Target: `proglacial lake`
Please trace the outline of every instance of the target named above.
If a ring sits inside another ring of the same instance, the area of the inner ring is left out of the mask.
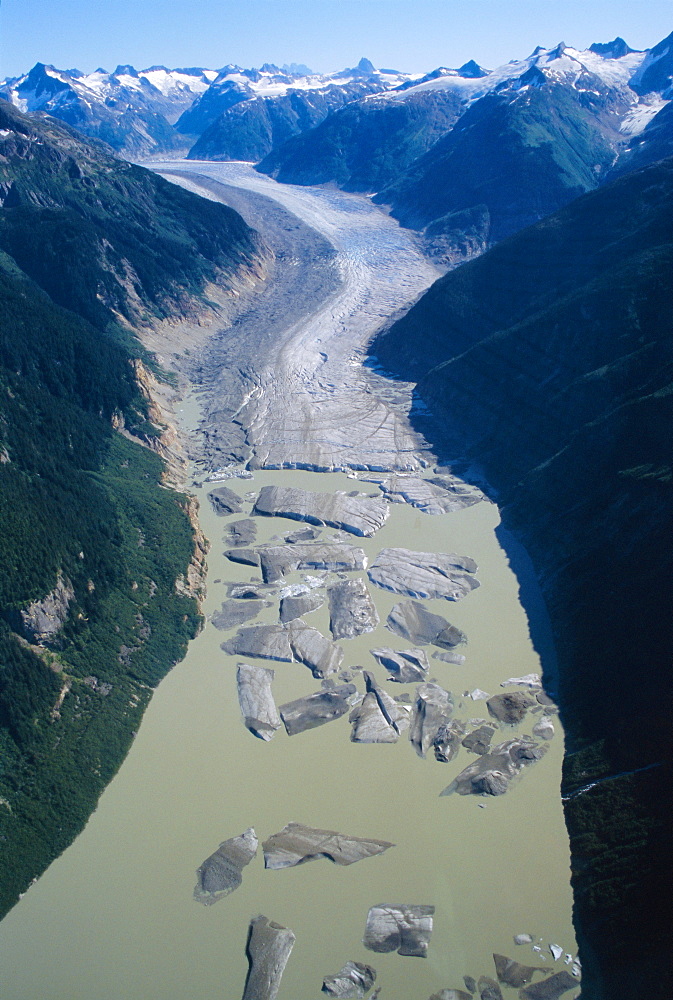
[[[368,963],[377,970],[382,1000],[424,1000],[443,988],[464,989],[463,975],[494,977],[493,951],[554,971],[569,967],[552,959],[549,942],[574,955],[568,845],[559,792],[563,736],[557,717],[547,756],[524,771],[503,797],[439,795],[455,776],[477,757],[463,748],[449,764],[418,758],[404,733],[396,744],[351,744],[348,716],[289,738],[282,728],[269,743],[256,739],[243,725],[236,694],[236,657],[226,655],[219,646],[229,635],[209,623],[156,691],[128,758],[100,801],[84,832],[32,887],[0,926],[2,1000],[234,1000],[242,995],[247,968],[245,945],[250,918],[260,913],[294,930],[296,942],[282,981],[278,1000],[318,1000],[324,975],[337,972],[348,959]],[[458,603],[436,600],[422,603],[468,633],[461,666],[431,660],[429,676],[454,694],[455,718],[488,720],[485,702],[462,696],[477,687],[496,695],[503,680],[540,670],[514,576],[493,532],[499,519],[495,505],[483,502],[460,511],[432,517],[404,504],[393,505],[388,523],[371,539],[347,538],[365,549],[370,560],[386,545],[474,556],[481,586]],[[261,847],[236,891],[208,908],[192,899],[196,868],[224,841],[253,825],[261,842],[291,821],[396,843],[385,854],[342,868],[322,859],[281,871],[264,871]],[[434,904],[434,929],[426,959],[371,953],[361,945],[368,908],[379,903]],[[230,562],[223,554],[226,524],[249,514],[215,517],[205,496],[213,484],[198,489],[203,529],[211,542],[205,615],[214,613],[225,598],[227,581],[259,579],[258,570]],[[415,686],[390,683],[369,652],[374,646],[410,647],[384,627],[386,615],[402,597],[368,585],[382,621],[376,632],[343,642],[346,666],[365,666],[392,695],[413,694]],[[357,482],[341,473],[261,471],[251,480],[230,479],[226,485],[251,500],[264,484],[291,485],[314,491],[357,489],[378,495],[377,485]],[[256,661],[275,670],[273,689],[277,705],[319,689],[320,684],[302,664]],[[258,518],[258,543],[302,526],[286,518]],[[326,605],[304,619],[329,636]],[[542,952],[513,944],[513,934],[531,933]],[[276,601],[258,621],[277,621]],[[518,731],[529,732],[538,716],[528,716]],[[323,528],[321,540],[341,535]],[[505,1000],[517,991],[503,986]]]

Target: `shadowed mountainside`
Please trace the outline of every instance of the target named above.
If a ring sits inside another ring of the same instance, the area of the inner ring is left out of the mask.
[[[576,923],[584,966],[583,995],[595,1000],[625,996],[664,997],[667,966],[665,941],[670,923],[670,897],[664,886],[668,862],[667,780],[670,776],[670,697],[672,557],[670,543],[673,470],[670,443],[673,409],[673,322],[670,309],[673,271],[673,159],[631,174],[587,196],[440,279],[405,317],[377,339],[372,350],[383,365],[401,377],[418,379],[418,391],[434,418],[423,430],[442,448],[444,458],[485,477],[501,504],[503,523],[522,542],[531,558],[550,613],[559,668],[546,664],[545,682],[559,700],[567,741],[562,790],[571,844]]]

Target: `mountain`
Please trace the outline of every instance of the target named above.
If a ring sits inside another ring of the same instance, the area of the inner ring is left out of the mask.
[[[659,92],[667,99],[673,98],[673,32],[647,53],[637,72],[631,80],[631,86],[637,93],[644,95]]]
[[[188,154],[189,158],[222,160],[233,159],[256,161],[292,137],[316,126],[329,114],[358,98],[395,87],[408,80],[409,76],[392,71],[378,70],[366,59],[362,59],[357,67],[326,76],[288,74],[271,65],[264,65],[261,70],[242,70],[237,67],[227,67],[190,109],[182,115],[176,126],[178,130],[201,135]]]
[[[206,311],[205,292],[213,279],[226,288],[258,265],[261,249],[258,238],[232,210],[197,197],[136,166],[117,159],[100,143],[84,140],[75,130],[39,112],[29,116],[0,100],[0,518],[0,804],[0,916],[80,831],[127,752],[155,686],[183,653],[201,623],[197,601],[203,542],[195,535],[192,501],[166,485],[169,427],[154,397],[162,371],[141,340],[147,334],[161,335],[163,320]]]
[[[630,140],[609,175],[611,177],[642,167],[673,155],[673,104],[653,94],[653,100],[649,105],[640,109],[622,124],[622,130]]]
[[[457,70],[442,68],[390,90],[361,99],[328,116],[320,125],[275,148],[257,167],[287,184],[335,183],[347,190],[368,191],[405,225],[424,230],[433,248],[450,263],[458,262],[552,212],[605,181],[621,153],[628,155],[629,148],[667,99],[672,46],[667,39],[648,52],[635,52],[620,38],[580,51],[562,43],[551,49],[538,48],[526,59],[513,61],[491,72],[471,61]]]
[[[110,324],[141,326],[144,315],[160,318],[182,311],[187,291],[197,297],[207,282],[256,257],[256,238],[236,213],[195,198],[142,168],[111,158],[103,146],[83,141],[81,135],[46,116],[26,116],[0,101],[0,142],[6,162],[0,160],[0,202],[5,210],[0,218],[0,246],[57,302],[105,328]]]
[[[532,80],[510,92],[509,88],[487,95],[467,109],[450,132],[438,140],[428,152],[376,195],[375,201],[386,204],[403,225],[421,229],[434,223],[429,235],[450,235],[456,228],[456,214],[478,209],[482,213],[484,245],[489,245],[545,216],[597,185],[614,160],[614,147],[609,133],[596,114],[595,108],[587,108],[581,95],[561,83]]]
[[[43,111],[78,129],[84,135],[106,141],[113,149],[131,156],[143,156],[157,152],[185,150],[189,142],[175,132],[173,125],[182,112],[208,87],[217,74],[213,71],[198,69],[171,70],[158,66],[137,72],[132,66],[118,66],[112,74],[101,70],[86,75],[76,70],[62,71],[38,62],[28,74],[0,83],[0,96],[25,112]]]
[[[421,428],[441,450],[443,460],[485,479],[500,504],[503,523],[502,542],[519,574],[526,604],[526,569],[511,536],[525,547],[543,592],[551,622],[557,660],[543,659],[545,683],[557,698],[566,735],[562,790],[571,848],[576,927],[583,958],[583,995],[600,1000],[621,996],[665,997],[670,899],[664,875],[668,871],[670,766],[670,665],[673,646],[670,611],[673,558],[670,545],[673,480],[669,431],[673,423],[673,160],[669,159],[628,175],[589,194],[441,278],[406,315],[378,339],[372,349],[381,364],[404,379],[418,380],[418,393],[433,415]]]
[[[462,109],[456,94],[441,92],[415,93],[405,101],[388,101],[373,97],[351,103],[329,116],[317,127],[276,146],[259,164],[257,169],[284,183],[305,184],[335,183],[347,191],[376,191],[392,182],[434,144],[458,118]]]

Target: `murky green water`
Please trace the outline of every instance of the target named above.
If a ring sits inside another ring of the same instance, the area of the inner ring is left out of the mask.
[[[404,735],[395,745],[352,745],[347,717],[289,739],[281,729],[269,744],[256,739],[243,727],[236,696],[236,658],[225,655],[219,645],[228,636],[209,624],[155,694],[129,756],[81,836],[47,872],[0,925],[0,961],[3,1000],[184,1000],[188,997],[236,999],[242,992],[247,966],[244,949],[249,919],[260,912],[294,930],[297,940],[282,982],[279,1000],[317,1000],[324,975],[335,972],[350,958],[376,967],[383,1000],[424,1000],[443,987],[461,988],[463,974],[494,976],[492,951],[558,970],[546,948],[553,941],[574,955],[568,847],[559,794],[562,742],[559,723],[548,753],[500,798],[438,797],[441,790],[475,757],[464,750],[448,765],[418,758]],[[504,679],[539,669],[513,575],[493,533],[499,517],[494,505],[485,503],[435,518],[398,504],[377,537],[361,542],[371,560],[381,547],[393,545],[471,555],[478,561],[481,587],[459,603],[424,602],[469,634],[465,665],[455,666],[431,660],[431,676],[454,693],[458,718],[486,718],[486,706],[460,697],[477,686],[494,695]],[[192,900],[195,869],[222,841],[253,825],[261,841],[290,821],[396,842],[395,849],[343,869],[321,860],[288,870],[264,871],[261,854],[245,869],[242,888],[210,908]],[[367,952],[361,944],[368,907],[381,902],[435,904],[434,932],[426,960]],[[225,582],[255,578],[257,572],[224,559],[222,539],[229,518],[214,517],[204,496],[212,486],[201,489],[203,527],[212,541],[206,614],[216,611],[225,596]],[[313,490],[353,489],[357,484],[342,474],[257,472],[253,481],[233,480],[226,484],[242,495],[269,483],[290,484]],[[278,704],[320,688],[304,665],[265,663],[275,669],[274,693]],[[409,646],[381,626],[377,633],[344,642],[345,665],[364,665],[386,681],[368,650],[376,645]],[[300,526],[295,521],[259,518],[259,541]],[[542,940],[545,963],[526,946],[513,947],[512,934],[529,931]],[[382,620],[399,598],[370,586]],[[306,622],[327,632],[326,608],[306,616]],[[396,695],[415,686],[383,685]],[[274,605],[259,620],[273,621],[278,613]],[[505,999],[517,992],[503,987]]]

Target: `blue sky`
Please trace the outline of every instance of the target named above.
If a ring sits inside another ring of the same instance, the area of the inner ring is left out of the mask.
[[[0,9],[0,77],[20,74],[39,61],[90,72],[99,66],[112,70],[119,63],[130,63],[141,69],[156,64],[217,68],[230,62],[249,67],[268,62],[304,62],[317,71],[326,72],[354,65],[364,54],[380,67],[392,67],[411,72],[427,71],[439,65],[458,66],[472,57],[489,68],[528,55],[536,45],[551,46],[562,40],[580,48],[621,35],[635,48],[650,48],[673,30],[673,4],[667,0],[439,0],[178,0],[3,0]]]

